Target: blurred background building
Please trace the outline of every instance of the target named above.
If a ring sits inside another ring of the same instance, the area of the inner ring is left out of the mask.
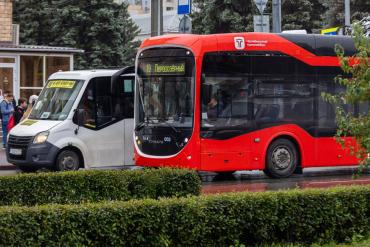
[[[10,91],[18,100],[20,96],[27,99],[30,95],[39,93],[45,84],[46,80],[51,74],[60,70],[66,71],[73,70],[73,54],[83,52],[83,50],[67,47],[58,47],[31,45],[25,45],[19,44],[19,25],[13,24],[13,0],[0,0],[0,99],[5,91]]]

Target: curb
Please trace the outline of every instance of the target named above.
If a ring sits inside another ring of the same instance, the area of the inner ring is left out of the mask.
[[[18,169],[15,165],[7,164],[5,165],[0,165],[0,171],[7,170],[17,170]]]

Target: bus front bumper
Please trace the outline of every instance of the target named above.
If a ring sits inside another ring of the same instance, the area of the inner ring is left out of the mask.
[[[7,160],[8,162],[17,166],[27,167],[34,168],[53,168],[54,166],[56,157],[59,152],[59,148],[46,141],[45,143],[39,144],[34,144],[30,143],[27,147],[20,147],[8,145],[6,150]]]

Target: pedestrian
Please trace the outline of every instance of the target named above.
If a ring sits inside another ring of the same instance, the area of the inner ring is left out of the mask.
[[[38,96],[36,95],[31,95],[29,98],[29,102],[28,107],[24,113],[23,116],[20,121],[22,121],[27,118],[30,114],[34,105],[36,102],[38,98]]]
[[[16,101],[14,97],[14,95],[11,101],[11,102],[13,105],[14,110],[16,106],[17,106]],[[0,102],[1,102],[5,99],[6,95],[13,94],[9,91],[5,91],[4,94],[2,101],[1,99]]]
[[[18,106],[15,108],[13,116],[14,116],[14,125],[17,125],[19,123],[23,116],[25,111],[26,111],[28,106],[27,101],[26,99],[22,98],[21,97],[18,101]]]
[[[2,116],[2,128],[3,134],[2,132],[3,138],[3,147],[5,150],[7,139],[7,133],[8,135],[7,127],[9,120],[12,115],[14,111],[13,102],[14,97],[13,96],[11,93],[7,92],[8,93],[4,94],[4,99],[0,104],[0,108]]]

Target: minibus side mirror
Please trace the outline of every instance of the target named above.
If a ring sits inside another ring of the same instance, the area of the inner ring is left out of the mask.
[[[76,109],[75,111],[74,118],[78,127],[75,129],[75,133],[77,136],[79,129],[79,127],[83,125],[84,121],[85,110],[83,109]]]

